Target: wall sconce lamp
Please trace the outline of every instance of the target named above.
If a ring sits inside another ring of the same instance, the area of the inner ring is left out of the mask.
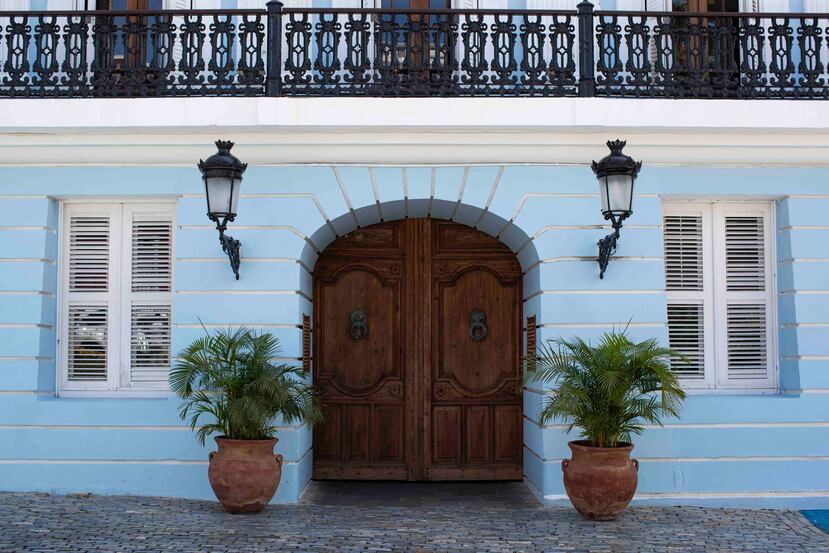
[[[237,281],[239,277],[240,255],[240,241],[225,234],[228,222],[235,220],[240,187],[247,165],[229,152],[235,143],[228,141],[219,140],[215,142],[218,152],[209,157],[206,161],[200,160],[198,164],[205,186],[208,211],[207,215],[211,221],[216,222],[216,227],[219,232],[219,240],[223,250],[228,256],[233,271]]]
[[[627,141],[615,140],[606,142],[611,153],[598,162],[593,161],[592,168],[598,181],[601,200],[601,209],[605,220],[610,220],[614,231],[598,241],[599,255],[600,278],[602,278],[609,263],[611,255],[615,253],[623,221],[632,214],[632,204],[634,183],[643,163],[635,161],[630,157],[621,152]]]

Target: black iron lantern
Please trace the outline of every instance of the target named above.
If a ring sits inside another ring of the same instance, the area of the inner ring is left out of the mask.
[[[199,160],[198,167],[202,174],[205,187],[209,219],[216,223],[220,241],[223,251],[228,255],[232,269],[237,280],[239,279],[240,251],[240,242],[225,234],[228,222],[232,222],[235,218],[242,179],[247,166],[229,152],[235,144],[229,141],[219,140],[215,142],[218,152],[210,157],[205,161]]]
[[[621,152],[627,141],[617,140],[606,142],[611,153],[599,161],[591,164],[598,181],[602,213],[605,220],[610,220],[614,231],[598,241],[599,253],[600,279],[604,275],[611,256],[615,252],[623,221],[633,213],[632,207],[634,184],[642,164]]]

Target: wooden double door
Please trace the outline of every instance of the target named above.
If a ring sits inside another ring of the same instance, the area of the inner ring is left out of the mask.
[[[314,479],[433,480],[506,480],[522,478],[523,411],[520,391],[522,272],[514,254],[496,239],[474,229],[444,220],[410,219],[363,228],[337,240],[321,254],[314,271],[314,381],[322,399],[325,421],[314,429]]]

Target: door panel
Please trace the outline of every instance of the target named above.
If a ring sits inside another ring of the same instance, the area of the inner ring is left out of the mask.
[[[315,269],[314,323],[315,327],[314,382],[322,397],[326,412],[341,409],[332,425],[328,420],[314,430],[314,476],[321,478],[407,479],[409,475],[403,447],[412,432],[404,420],[406,366],[404,360],[405,337],[402,318],[404,285],[403,272],[404,263],[399,224],[390,224],[359,231],[337,241],[320,258]],[[331,441],[342,445],[332,448]]]
[[[456,397],[484,397],[496,394],[503,385],[514,381],[515,373],[514,360],[517,354],[516,330],[512,315],[516,307],[516,287],[503,282],[485,266],[477,264],[462,264],[449,263],[437,266],[437,271],[445,271],[457,267],[457,272],[451,276],[439,272],[435,279],[437,286],[436,307],[439,311],[439,319],[435,328],[435,336],[439,348],[436,381],[456,388],[450,393]],[[435,392],[441,397],[448,392],[439,385]]]
[[[492,415],[490,406],[486,405],[480,406],[468,406],[466,409],[466,433],[465,437],[466,447],[465,463],[485,463],[491,460],[492,441],[487,439],[481,439],[481,437],[490,436],[492,431],[491,420]]]
[[[326,321],[336,321],[341,323],[323,333],[321,375],[326,382],[342,393],[351,396],[366,396],[379,392],[385,386],[400,385],[402,366],[395,362],[399,332],[399,321],[395,320],[400,310],[400,279],[384,281],[377,267],[368,268],[362,265],[349,264],[344,266],[320,288],[324,298],[336,298],[338,301],[326,301],[323,305],[321,317]]]
[[[388,462],[399,463],[403,461],[404,449],[403,438],[405,434],[404,427],[404,411],[401,405],[377,405],[373,419],[372,436],[376,437],[374,442],[376,449],[376,459],[381,462]]]
[[[495,414],[494,445],[495,454],[493,459],[497,462],[513,462],[520,461],[523,444],[522,445],[521,434],[516,432],[515,429],[522,426],[523,416],[523,405],[498,405],[494,407]]]
[[[408,220],[371,226],[336,240],[319,258],[314,273],[314,378],[323,400],[326,421],[314,430],[314,478],[441,480],[445,479],[520,479],[522,475],[522,404],[516,390],[520,379],[521,309],[521,271],[513,253],[497,240],[468,227],[445,221]]]
[[[334,405],[328,404],[323,406],[322,412],[325,423],[316,426],[314,430],[314,461],[319,462],[330,461],[337,462],[341,457],[342,433],[342,405]]]
[[[432,458],[437,462],[446,462],[456,464],[461,463],[461,439],[462,435],[461,424],[461,406],[438,406],[433,409],[432,417],[434,438],[432,447],[433,453]]]
[[[445,449],[459,451],[458,460],[435,457],[425,460],[427,479],[509,479],[522,477],[521,455],[522,421],[509,416],[507,421],[497,420],[503,406],[522,410],[521,396],[517,392],[520,382],[522,273],[513,253],[496,239],[471,228],[443,221],[433,221],[431,289],[433,296],[431,333],[432,373],[426,384],[429,389],[434,422],[430,439]],[[465,432],[457,434],[454,428],[437,424],[437,412],[449,404],[456,405],[463,418],[460,426]],[[514,447],[508,458],[494,453],[510,446]],[[513,442],[499,437],[499,433],[509,434]]]

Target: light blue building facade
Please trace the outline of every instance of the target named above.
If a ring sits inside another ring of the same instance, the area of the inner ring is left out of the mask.
[[[769,507],[829,507],[829,126],[829,112],[822,102],[584,98],[222,98],[48,99],[0,99],[7,117],[0,125],[0,485],[2,491],[149,495],[213,499],[207,476],[208,451],[176,414],[180,402],[164,388],[164,367],[142,365],[135,352],[136,305],[167,312],[169,336],[156,343],[169,357],[207,330],[241,324],[277,335],[285,361],[300,363],[303,357],[303,316],[312,314],[314,262],[331,242],[361,227],[406,218],[450,219],[496,237],[514,252],[524,274],[522,320],[533,317],[538,340],[575,336],[591,339],[624,326],[635,340],[654,337],[686,352],[692,363],[680,372],[689,394],[682,416],[635,438],[634,456],[640,460],[637,503]],[[206,216],[205,196],[196,161],[213,153],[213,139],[234,139],[236,156],[248,163],[236,220],[227,231],[242,242],[241,278],[236,281]],[[633,210],[604,279],[598,279],[596,241],[608,233],[589,162],[606,155],[605,139],[627,139],[626,153],[645,164],[636,184]],[[569,455],[563,424],[539,425],[536,415],[547,391],[531,387],[524,390],[523,458],[525,483],[545,505],[565,501],[560,462]],[[108,274],[111,297],[74,295],[72,256],[85,247],[72,225],[102,213],[108,216],[107,259],[124,270]],[[108,320],[106,377],[73,378],[87,369],[72,353],[73,304],[104,307]],[[277,451],[286,457],[276,502],[298,502],[312,477],[312,428],[279,426]],[[170,249],[167,288],[136,288],[139,223],[163,223]]]
[[[647,167],[640,177],[634,216],[604,280],[597,279],[594,242],[603,234],[592,175],[586,167],[517,166],[373,168],[384,220],[407,216],[396,211],[404,203],[403,174],[408,173],[410,216],[425,216],[431,199],[433,216],[447,216],[459,200],[458,221],[474,225],[491,195],[485,219],[518,254],[525,272],[525,315],[536,315],[540,339],[575,335],[587,338],[628,323],[635,338],[667,338],[661,194],[740,195],[748,188],[764,197],[774,196],[778,357],[773,361],[779,384],[774,393],[700,393],[690,396],[681,419],[647,431],[635,444],[641,463],[639,493],[677,503],[714,502],[721,497],[757,505],[826,502],[829,413],[827,368],[829,313],[829,253],[825,251],[826,169]],[[120,493],[211,498],[206,475],[206,451],[176,416],[176,398],[57,397],[56,335],[60,196],[80,200],[112,197],[114,189],[128,198],[169,198],[175,205],[175,253],[173,303],[173,350],[180,349],[201,333],[199,320],[209,328],[242,323],[273,332],[281,339],[286,358],[301,357],[300,319],[311,305],[310,275],[316,255],[335,235],[356,229],[334,171],[339,173],[355,213],[363,214],[365,225],[378,221],[367,167],[252,167],[247,174],[235,234],[243,243],[242,279],[235,281],[215,241],[215,231],[205,223],[201,185],[195,168],[11,167],[3,168],[2,289],[2,377],[3,489],[21,491]],[[540,496],[563,496],[559,460],[568,456],[567,437],[559,426],[540,427],[534,419],[543,391],[525,391],[524,460],[526,481]],[[278,450],[287,458],[277,501],[296,501],[310,479],[312,454],[309,428],[280,428]],[[515,212],[527,194],[537,199]],[[434,197],[429,179],[435,172]],[[459,191],[466,170],[466,187]]]

